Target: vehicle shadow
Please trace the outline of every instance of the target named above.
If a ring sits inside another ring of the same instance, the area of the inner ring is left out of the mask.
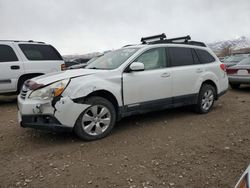
[[[195,115],[192,106],[184,106],[186,107],[181,107],[170,109],[158,111],[155,111],[143,114],[135,115],[127,117],[118,122],[117,123],[112,134],[117,134],[125,129],[127,130],[132,129],[140,128],[141,126],[145,127],[153,125],[151,124],[154,123],[167,123],[167,121],[180,117],[183,117],[191,115]]]
[[[242,85],[240,88],[236,89],[231,89],[231,90],[244,93],[249,93],[250,91],[250,86],[248,85]]]
[[[172,119],[177,118],[180,116],[184,116],[195,115],[190,106],[186,106],[188,107],[183,107],[172,109],[165,110],[161,111],[150,112],[145,114],[131,116],[123,119],[121,121],[117,122],[112,132],[109,136],[104,139],[99,140],[90,142],[79,139],[73,132],[69,133],[65,132],[57,132],[43,131],[32,129],[26,128],[25,130],[26,138],[26,142],[28,138],[28,140],[33,143],[40,143],[44,144],[45,143],[55,145],[79,143],[89,143],[96,144],[104,142],[107,144],[111,142],[108,141],[115,139],[125,132],[129,132],[134,130],[139,129],[143,126],[144,127],[151,126],[153,122],[165,122]]]
[[[118,122],[116,124],[110,136],[105,139],[106,140],[113,139],[109,137],[118,136],[124,132],[128,132],[139,129],[142,127],[154,126],[151,124],[160,123],[166,123],[174,119],[187,116],[197,116],[193,111],[192,106],[187,106],[185,107],[181,107],[177,108],[158,111],[151,112],[143,114],[130,116],[125,118]],[[27,128],[22,130],[23,136],[26,141],[37,143],[50,143],[53,145],[59,145],[69,143],[67,144],[74,143],[87,143],[86,141],[80,140],[73,132],[67,133],[69,132],[59,132],[43,131]],[[16,96],[0,96],[0,107],[4,105],[16,104]],[[250,92],[250,87],[245,87],[240,89],[241,92]],[[215,105],[213,110],[217,110],[221,107]]]

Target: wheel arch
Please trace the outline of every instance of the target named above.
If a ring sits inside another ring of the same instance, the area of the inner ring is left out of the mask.
[[[21,75],[18,79],[17,86],[17,92],[20,91],[21,88],[20,88],[23,81],[33,78],[39,76],[44,75],[44,73],[29,73]]]
[[[117,100],[114,94],[113,94],[109,91],[102,89],[98,90],[97,90],[90,93],[84,97],[83,98],[79,98],[79,99],[73,101],[77,101],[81,103],[85,101],[86,99],[87,98],[95,96],[101,97],[106,99],[112,103],[114,105],[117,115],[119,115],[119,105]]]
[[[201,90],[202,86],[206,84],[206,85],[210,85],[213,86],[216,92],[215,100],[216,99],[217,101],[218,97],[218,88],[216,84],[213,80],[209,79],[208,79],[204,81],[203,81],[200,88]]]

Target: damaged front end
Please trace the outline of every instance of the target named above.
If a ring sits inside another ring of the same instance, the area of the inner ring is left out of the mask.
[[[89,105],[76,103],[70,98],[67,96],[63,96],[62,94],[65,88],[66,88],[70,81],[68,78],[64,80],[58,81],[48,85],[39,85],[33,82],[29,81],[25,84],[23,89],[26,90],[26,97],[21,94],[18,97],[18,110],[19,108],[18,116],[19,121],[22,127],[29,127],[37,129],[59,131],[67,131],[71,130],[74,126],[77,119],[82,112],[89,107]]]

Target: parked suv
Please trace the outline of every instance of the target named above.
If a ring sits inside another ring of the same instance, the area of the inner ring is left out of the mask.
[[[109,134],[117,121],[124,117],[132,115],[151,111],[188,105],[194,105],[195,110],[199,113],[206,113],[211,110],[215,100],[225,93],[228,87],[228,80],[224,66],[209,48],[202,43],[198,42],[190,41],[190,37],[171,39],[165,39],[165,34],[147,38],[142,38],[143,45],[130,45],[108,53],[94,61],[84,69],[72,70],[34,78],[26,82],[21,93],[18,97],[19,121],[22,127],[30,127],[38,129],[68,130],[72,130],[81,138],[87,140],[93,140],[103,138]],[[161,40],[156,40],[158,36]],[[185,39],[181,43],[180,39]]]
[[[37,76],[52,72],[60,71],[64,67],[64,62],[61,56],[58,52],[53,46],[46,44],[42,42],[24,41],[6,41],[0,40],[0,94],[8,93],[13,92],[19,92],[24,82],[27,80]]]

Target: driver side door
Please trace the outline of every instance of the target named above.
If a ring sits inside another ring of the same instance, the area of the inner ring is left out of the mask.
[[[172,74],[170,70],[167,66],[167,61],[166,52],[165,48],[157,48],[151,49],[146,51],[139,56],[134,62],[140,62],[144,64],[145,70],[141,71],[128,71],[123,73],[123,93],[124,105],[129,111],[134,109],[135,111],[139,108],[143,108],[143,109],[147,108],[152,109],[150,108],[161,106],[168,105],[172,103]]]

